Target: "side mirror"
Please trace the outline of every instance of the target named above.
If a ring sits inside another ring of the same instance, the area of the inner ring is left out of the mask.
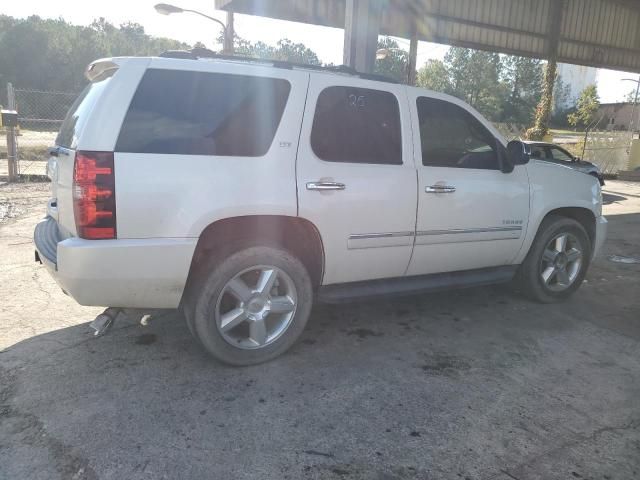
[[[509,162],[513,165],[523,165],[528,163],[531,157],[531,149],[529,145],[521,141],[517,140],[511,140],[507,145],[507,155]]]

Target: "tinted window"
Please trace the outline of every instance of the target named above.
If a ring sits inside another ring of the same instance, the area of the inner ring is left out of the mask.
[[[87,120],[89,112],[109,82],[115,70],[112,70],[107,77],[103,77],[102,80],[88,84],[72,105],[66,115],[55,141],[56,145],[75,149],[79,134]]]
[[[550,148],[550,151],[554,160],[559,161],[567,162],[571,162],[572,161],[572,157],[567,153],[560,149],[556,148]]]
[[[530,145],[531,151],[531,158],[538,159],[543,159],[543,160],[548,158],[547,149],[542,146],[538,145]]]
[[[422,160],[424,165],[460,168],[489,169],[499,169],[498,157],[496,151],[496,141],[494,137],[476,118],[463,108],[449,102],[432,98],[420,97],[417,101],[422,150]]]
[[[383,164],[402,164],[401,130],[399,108],[396,97],[388,92],[369,89],[335,86],[324,89],[318,97],[311,135],[311,145],[314,152],[320,159],[332,162],[341,162]]]
[[[284,110],[291,86],[288,81],[280,79],[211,73],[150,69],[145,74],[134,96],[124,121],[116,147],[117,151],[126,152],[231,156],[261,156],[267,152],[273,140]]]

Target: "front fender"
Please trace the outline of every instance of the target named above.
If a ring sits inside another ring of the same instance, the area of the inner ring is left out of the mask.
[[[579,208],[591,212],[595,220],[601,216],[602,202],[600,186],[598,180],[594,177],[564,166],[542,161],[532,160],[527,166],[530,184],[530,216],[522,247],[516,258],[515,263],[522,263],[532,245],[541,223],[550,212],[562,208]]]

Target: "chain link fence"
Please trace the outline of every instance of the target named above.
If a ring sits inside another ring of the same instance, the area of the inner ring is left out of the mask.
[[[13,104],[13,108],[19,112],[19,127],[16,131],[18,173],[24,175],[42,175],[46,173],[47,149],[54,144],[55,138],[67,112],[78,94],[73,92],[47,91],[13,88],[9,85],[8,90],[9,105]],[[7,174],[7,153],[6,131],[0,131],[0,177]]]
[[[8,87],[9,109],[13,104],[19,115],[19,126],[16,137],[18,165],[18,174],[42,175],[46,173],[47,149],[53,145],[57,133],[68,110],[79,93],[72,92],[44,91]],[[613,175],[627,168],[629,158],[630,132],[618,131],[594,131],[587,133],[565,131],[555,133],[553,140],[576,155],[599,166],[603,173]],[[494,125],[507,140],[523,138],[526,130],[524,125],[509,123],[495,123]],[[5,130],[0,130],[0,176],[6,176],[8,171],[6,134]]]

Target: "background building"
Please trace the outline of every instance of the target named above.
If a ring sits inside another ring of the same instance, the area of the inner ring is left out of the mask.
[[[628,130],[631,124],[632,114],[634,119],[633,124],[633,129],[638,131],[639,123],[638,125],[640,109],[636,107],[635,111],[632,103],[626,102],[620,102],[616,103],[606,103],[600,104],[596,118],[604,117],[601,123],[603,129],[605,124],[607,130]]]

